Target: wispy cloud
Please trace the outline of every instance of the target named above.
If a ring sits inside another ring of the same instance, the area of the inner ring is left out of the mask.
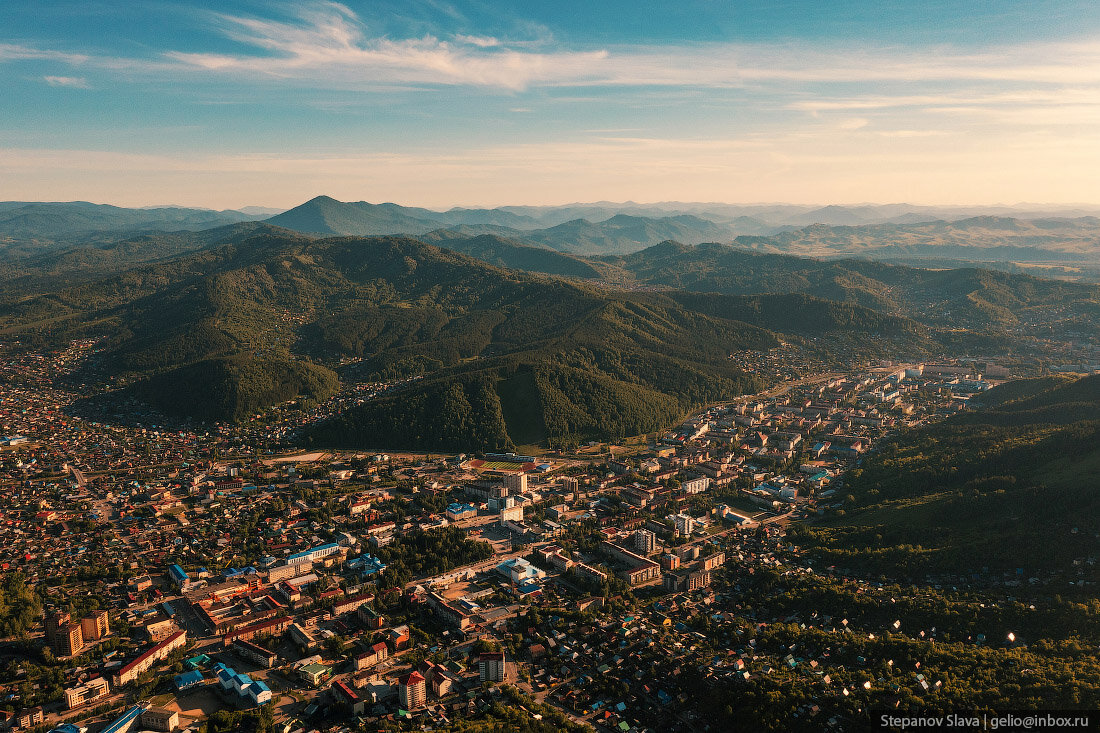
[[[438,30],[413,37],[394,37],[372,28],[348,6],[327,0],[281,5],[287,14],[277,17],[222,13],[207,15],[208,26],[241,45],[238,51],[165,50],[159,56],[142,59],[79,54],[8,43],[0,45],[0,61],[49,60],[107,70],[166,75],[197,72],[253,82],[265,79],[299,83],[314,88],[378,90],[388,85],[461,86],[522,90],[538,87],[613,87],[663,90],[728,88],[781,93],[806,88],[816,94],[789,104],[791,108],[814,112],[938,104],[918,92],[849,98],[817,97],[817,93],[839,84],[854,83],[902,86],[972,84],[979,88],[1013,83],[1059,87],[1049,95],[1071,86],[1086,88],[1100,85],[1100,42],[1018,44],[975,51],[948,47],[898,48],[851,42],[816,45],[773,43],[681,43],[677,45],[580,47],[563,45],[543,28],[534,35],[520,30],[518,37]]]
[[[67,87],[85,89],[91,88],[86,79],[82,77],[58,76],[44,76],[43,79],[48,85],[56,87]]]
[[[1100,105],[1100,86],[1091,88],[1058,87],[1054,88],[1032,89],[992,92],[970,90],[943,92],[932,94],[908,94],[888,95],[873,93],[861,96],[833,97],[826,96],[813,99],[796,100],[786,105],[789,109],[811,112],[852,111],[865,111],[902,108],[964,106],[997,107],[1052,104],[1065,105]]]
[[[837,126],[842,130],[857,130],[866,127],[870,121],[866,118],[849,118],[841,121]]]
[[[502,45],[499,39],[491,37],[477,36],[459,34],[454,37],[455,42],[476,46],[482,48],[492,48]]]
[[[402,40],[368,36],[365,27],[350,9],[337,3],[325,2],[301,9],[294,22],[225,15],[218,16],[226,35],[243,44],[268,52],[263,55],[170,52],[167,57],[184,65],[209,71],[258,73],[279,78],[303,77],[380,82],[471,85],[520,90],[536,83],[556,83],[586,79],[593,73],[593,65],[607,57],[607,51],[561,51],[542,53],[513,48],[496,38],[458,36],[453,43],[430,35]]]
[[[169,52],[166,58],[182,67],[225,74],[299,81],[320,87],[375,88],[386,85],[468,85],[519,91],[535,87],[595,87],[672,90],[729,88],[783,95],[802,88],[817,94],[833,85],[848,83],[889,85],[900,88],[913,85],[999,87],[1012,83],[1058,87],[1014,94],[1060,96],[1068,84],[1086,88],[1100,84],[1100,43],[1038,44],[964,51],[948,47],[903,49],[854,44],[812,48],[778,43],[719,43],[574,49],[552,43],[465,34],[442,37],[393,38],[371,34],[366,24],[347,6],[325,1],[299,7],[292,17],[275,20],[226,14],[216,15],[216,22],[226,36],[252,50],[235,53]],[[974,100],[943,101],[934,95],[907,94],[848,98],[812,98],[794,102],[789,107],[811,112],[969,104]],[[1007,94],[996,100],[987,89],[982,104],[1008,104],[1021,101]]]
[[[90,59],[87,55],[37,48],[25,45],[5,43],[0,43],[0,62],[7,61],[40,60],[58,61],[74,65],[78,65],[86,62]]]

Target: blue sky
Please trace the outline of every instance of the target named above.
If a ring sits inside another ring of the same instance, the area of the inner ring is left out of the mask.
[[[923,2],[777,1],[675,2],[409,2],[143,2],[139,0],[7,0],[0,10],[0,200],[94,200],[125,205],[291,206],[322,192],[345,200],[393,201],[423,206],[531,204],[603,200],[837,203],[874,202],[948,203],[1095,202],[1100,156],[1100,13],[1093,2]]]

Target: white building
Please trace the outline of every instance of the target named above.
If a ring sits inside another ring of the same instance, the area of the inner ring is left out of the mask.
[[[527,475],[522,473],[510,474],[504,477],[504,485],[507,490],[509,495],[516,495],[527,491]]]
[[[706,491],[710,484],[711,480],[709,477],[701,477],[685,481],[682,484],[683,491],[687,494],[697,494]]]
[[[694,530],[695,524],[695,520],[689,515],[681,513],[674,516],[675,528],[677,534],[685,537],[691,535]]]
[[[500,652],[495,652],[481,653],[479,661],[479,675],[482,682],[490,681],[497,682],[504,682],[506,673],[506,664],[504,651]]]

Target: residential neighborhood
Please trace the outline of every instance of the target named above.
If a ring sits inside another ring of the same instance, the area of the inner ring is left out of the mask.
[[[844,509],[844,474],[891,432],[956,414],[993,383],[968,363],[882,364],[846,374],[800,375],[785,388],[704,409],[670,430],[622,445],[592,444],[567,452],[438,455],[298,450],[280,441],[285,419],[234,428],[139,427],[76,416],[77,394],[60,379],[95,344],[79,342],[49,358],[12,356],[3,368],[24,378],[0,382],[1,482],[0,559],[6,603],[31,588],[42,601],[11,622],[2,643],[0,725],[15,730],[218,730],[230,712],[282,731],[435,728],[489,714],[505,701],[530,715],[571,725],[626,731],[716,730],[699,708],[696,693],[711,683],[744,684],[756,677],[813,689],[797,712],[842,730],[848,698],[881,702],[913,688],[930,695],[946,683],[914,669],[883,676],[868,658],[852,662],[846,640],[886,633],[935,637],[936,629],[915,628],[899,613],[886,630],[873,615],[841,617],[827,607],[794,610],[766,597],[750,602],[764,577],[783,585],[822,575],[869,598],[889,594],[887,587],[833,568],[817,568],[787,537],[790,523]],[[1000,585],[1004,579],[990,576],[929,579],[974,588]],[[790,625],[820,636],[812,646],[790,641]]]

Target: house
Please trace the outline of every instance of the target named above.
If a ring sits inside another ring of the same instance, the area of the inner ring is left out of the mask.
[[[235,694],[240,698],[254,705],[260,705],[270,701],[273,694],[263,681],[253,681],[247,674],[239,673],[223,664],[219,663],[214,665],[214,671],[220,688],[228,694]]]
[[[452,521],[457,521],[465,518],[476,517],[477,513],[477,509],[471,505],[462,503],[453,503],[448,505],[445,512],[448,519]]]
[[[181,630],[173,634],[166,639],[145,652],[134,660],[120,668],[115,677],[115,687],[121,686],[135,679],[152,667],[156,663],[166,658],[172,651],[185,645],[187,641],[186,632]]]
[[[242,658],[264,668],[270,668],[275,664],[278,658],[276,653],[264,647],[246,640],[237,639],[232,644],[231,648],[233,652]]]
[[[362,715],[366,710],[367,701],[353,688],[343,680],[338,680],[332,683],[331,688],[333,695],[337,702],[345,708],[351,715],[355,716]]]
[[[142,712],[140,718],[142,727],[156,731],[172,731],[179,727],[179,716],[177,712],[160,707],[149,707]]]
[[[402,625],[389,630],[387,637],[387,642],[394,653],[403,649],[407,648],[410,642],[410,633],[408,625]]]
[[[319,663],[311,663],[305,665],[298,669],[298,673],[301,679],[315,687],[317,687],[332,674],[332,669]]]
[[[100,677],[87,681],[84,685],[74,688],[66,689],[64,693],[67,708],[72,709],[79,706],[99,699],[109,694],[109,684],[106,678]]]
[[[499,573],[515,583],[521,583],[546,577],[546,572],[536,567],[524,558],[514,558],[505,561],[498,565],[496,569]]]

